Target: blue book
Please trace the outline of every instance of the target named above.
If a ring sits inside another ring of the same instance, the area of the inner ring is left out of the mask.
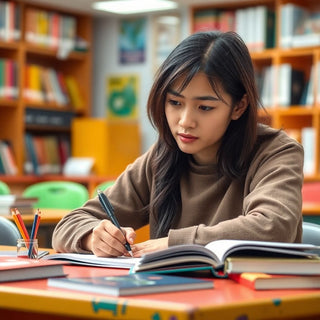
[[[197,278],[185,277],[147,273],[141,273],[137,274],[129,274],[121,276],[101,276],[97,277],[53,278],[48,279],[48,285],[54,287],[73,290],[77,290],[99,294],[104,294],[116,296],[145,294],[165,292],[190,290],[211,289],[214,287],[212,280],[206,280]]]

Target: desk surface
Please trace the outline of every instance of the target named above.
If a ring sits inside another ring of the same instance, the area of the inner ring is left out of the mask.
[[[4,283],[0,284],[0,313],[2,317],[9,318],[15,315],[17,319],[45,319],[46,315],[53,319],[103,319],[175,320],[219,319],[290,319],[307,318],[320,319],[320,290],[282,290],[256,291],[240,285],[230,280],[222,279],[214,279],[214,289],[210,289],[134,296],[118,298],[106,295],[84,293],[47,287],[47,280],[39,280]],[[73,266],[65,266],[65,272],[71,276],[94,276],[127,274],[127,270]]]
[[[63,216],[67,213],[71,211],[72,210],[62,209],[41,209],[42,216],[41,217],[41,224],[45,223],[48,224],[55,224],[60,221]],[[31,224],[33,223],[34,215],[32,214],[22,214],[23,219],[26,224]],[[5,216],[11,220],[13,220],[12,215]]]

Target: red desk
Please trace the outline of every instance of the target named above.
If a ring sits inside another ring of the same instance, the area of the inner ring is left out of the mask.
[[[2,319],[33,320],[48,319],[52,320],[63,319],[132,319],[141,320],[146,319],[150,320],[215,319],[224,320],[231,319],[235,320],[270,319],[320,319],[320,290],[289,290],[255,291],[228,280],[220,279],[213,279],[216,288],[212,289],[123,297],[119,298],[105,295],[90,294],[47,287],[47,280],[24,281],[0,284],[0,313]],[[90,276],[124,274],[128,272],[127,270],[70,266],[65,266],[65,272],[73,276]]]

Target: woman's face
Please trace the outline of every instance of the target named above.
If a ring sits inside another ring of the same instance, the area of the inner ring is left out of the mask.
[[[202,73],[197,73],[183,91],[179,92],[181,86],[182,80],[178,80],[170,89],[166,97],[165,108],[166,118],[172,134],[182,152],[192,155],[197,163],[202,164],[216,163],[216,155],[220,145],[223,136],[231,120],[236,120],[241,114],[237,107],[231,108],[232,101],[231,96],[219,88],[219,93],[223,100],[220,99],[213,90],[206,75]]]

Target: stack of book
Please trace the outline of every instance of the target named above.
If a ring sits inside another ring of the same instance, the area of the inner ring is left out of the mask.
[[[147,255],[140,260],[131,270],[136,273],[146,271],[167,272],[168,270],[181,272],[182,270],[187,271],[209,269],[216,275],[226,276],[239,283],[255,289],[291,289],[320,288],[320,259],[317,253],[320,248],[313,245],[303,244],[272,242],[249,241],[231,240],[218,240],[210,243],[205,247],[193,245],[173,247],[166,250]]]
[[[139,258],[101,258],[91,255],[60,253],[45,256],[44,259],[53,260],[61,260],[73,264],[130,269],[130,274],[142,274],[146,272],[156,274],[173,274],[181,276],[192,274],[193,276],[200,275],[228,278],[255,289],[267,289],[320,288],[320,259],[318,254],[320,247],[310,244],[255,241],[235,240],[216,240],[204,246],[194,244],[173,246],[167,249],[147,254]]]
[[[12,208],[16,208],[23,214],[33,214],[34,212],[34,207],[35,203],[39,200],[35,197],[26,197],[18,196],[11,194],[8,195],[0,195],[0,215],[8,215],[12,214],[10,213]]]

